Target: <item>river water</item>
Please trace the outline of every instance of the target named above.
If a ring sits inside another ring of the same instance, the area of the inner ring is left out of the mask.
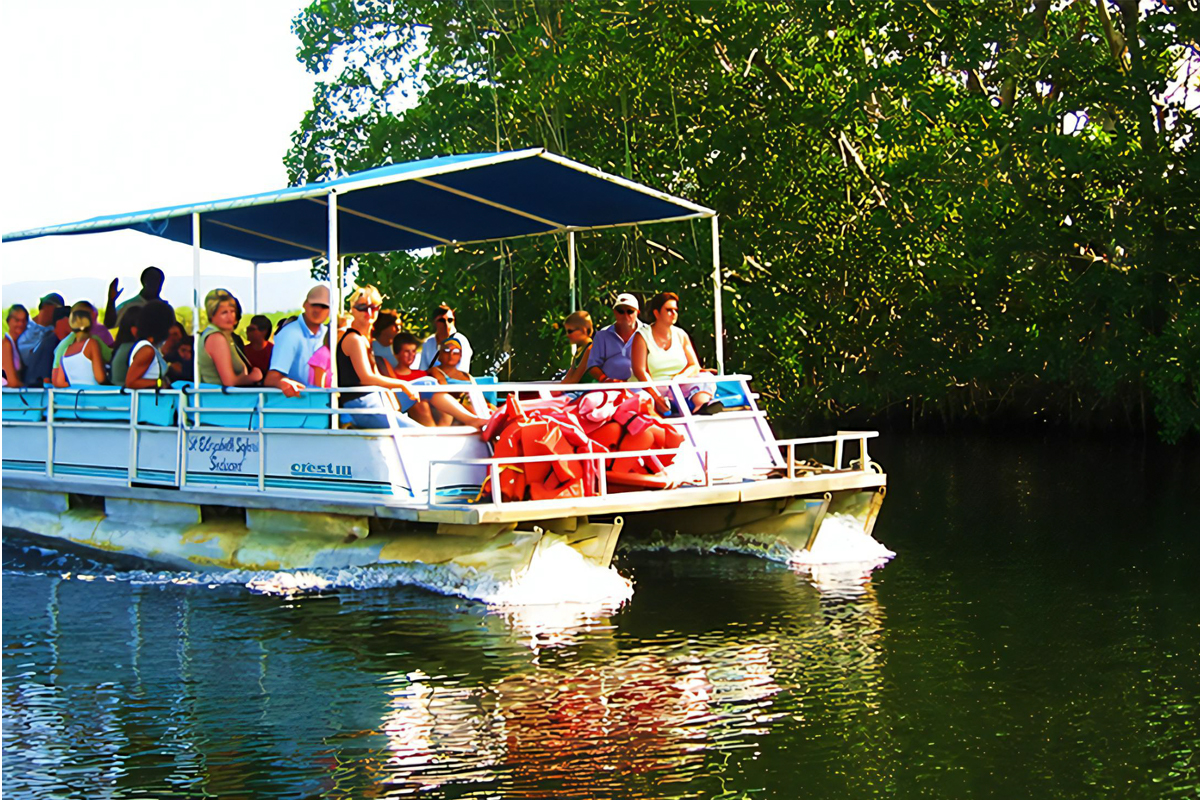
[[[890,487],[876,533],[898,556],[867,574],[801,570],[745,556],[650,552],[620,552],[616,568],[634,583],[633,597],[616,609],[582,606],[498,608],[405,585],[345,586],[289,595],[265,594],[240,583],[184,583],[5,542],[3,587],[3,785],[5,797],[449,797],[1112,798],[1198,797],[1200,784],[1200,455],[1195,450],[1062,440],[889,436],[871,450],[889,471]]]

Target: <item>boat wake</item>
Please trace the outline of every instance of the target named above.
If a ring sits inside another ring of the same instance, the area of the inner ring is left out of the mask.
[[[567,544],[557,543],[538,549],[528,567],[505,581],[461,566],[413,564],[367,567],[288,570],[236,570],[201,572],[140,569],[125,558],[118,562],[97,560],[86,554],[32,545],[21,545],[5,541],[4,572],[56,575],[67,580],[126,582],[136,585],[168,585],[208,587],[241,586],[255,594],[288,597],[409,586],[482,602],[502,610],[530,606],[552,605],[566,602],[613,612],[632,597],[632,583],[611,567],[603,569],[589,562]]]
[[[665,537],[660,533],[645,539],[624,538],[619,548],[627,550],[712,553],[719,552],[732,552],[752,555],[798,567],[839,564],[870,564],[872,568],[886,563],[895,553],[864,533],[862,521],[850,514],[833,513],[826,516],[813,550],[796,550],[781,542],[765,543],[760,539],[733,532],[721,537],[680,534]]]

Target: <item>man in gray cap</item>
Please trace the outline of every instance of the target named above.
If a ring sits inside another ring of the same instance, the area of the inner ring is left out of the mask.
[[[637,316],[640,308],[637,298],[630,293],[621,293],[613,305],[614,323],[596,332],[588,361],[588,373],[599,382],[616,382],[629,380],[632,374],[630,351],[633,337],[640,324]]]
[[[62,296],[57,293],[50,293],[40,299],[38,305],[38,313],[30,317],[26,331],[22,334],[17,343],[17,348],[22,360],[27,363],[32,362],[35,353],[44,342],[49,341],[52,350],[58,343],[58,339],[54,334],[54,323],[53,318],[55,309],[65,306]]]
[[[308,362],[319,348],[324,344],[328,320],[330,315],[330,295],[328,286],[321,284],[310,289],[303,304],[303,313],[299,318],[280,329],[276,335],[269,368],[263,386],[279,388],[285,396],[296,397],[308,384]],[[330,341],[331,353],[335,351],[337,341]]]

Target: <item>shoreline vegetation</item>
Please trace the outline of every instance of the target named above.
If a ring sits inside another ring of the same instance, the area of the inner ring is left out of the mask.
[[[1182,5],[1113,2],[1006,4],[978,2],[833,4],[809,15],[766,2],[619,2],[472,4],[401,0],[383,10],[366,0],[312,4],[293,20],[301,62],[321,80],[285,159],[292,182],[313,182],[345,172],[435,155],[540,146],[717,209],[721,216],[727,365],[752,373],[772,416],[789,424],[932,428],[1039,426],[1121,431],[1179,442],[1200,432],[1200,147],[1197,135],[1200,21]],[[566,348],[556,324],[568,311],[565,236],[444,248],[436,252],[359,258],[360,279],[378,285],[410,321],[443,300],[455,304],[484,365],[503,360],[502,378],[543,377]],[[678,291],[682,318],[705,364],[713,363],[709,227],[675,222],[578,236],[580,305],[602,322],[616,293]]]

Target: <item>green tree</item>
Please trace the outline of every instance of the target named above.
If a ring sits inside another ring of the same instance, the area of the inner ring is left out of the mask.
[[[1152,426],[1171,441],[1200,428],[1200,269],[1196,88],[1200,21],[1194,2],[1164,2],[1142,9],[1136,0],[1001,2],[706,2],[410,0],[316,0],[295,20],[301,62],[323,78],[285,160],[295,182],[439,154],[540,146],[716,208],[722,217],[727,363],[753,374],[773,413],[795,421],[833,417],[960,421],[1061,419],[1075,425]],[[518,353],[505,367],[513,377],[544,376],[564,347],[553,326],[566,311],[565,242],[546,236],[513,244],[363,258],[360,275],[381,286],[417,328],[432,304],[451,301],[484,358]],[[580,242],[581,304],[601,319],[616,292],[677,290],[702,360],[713,358],[706,227],[681,223],[583,236]]]

